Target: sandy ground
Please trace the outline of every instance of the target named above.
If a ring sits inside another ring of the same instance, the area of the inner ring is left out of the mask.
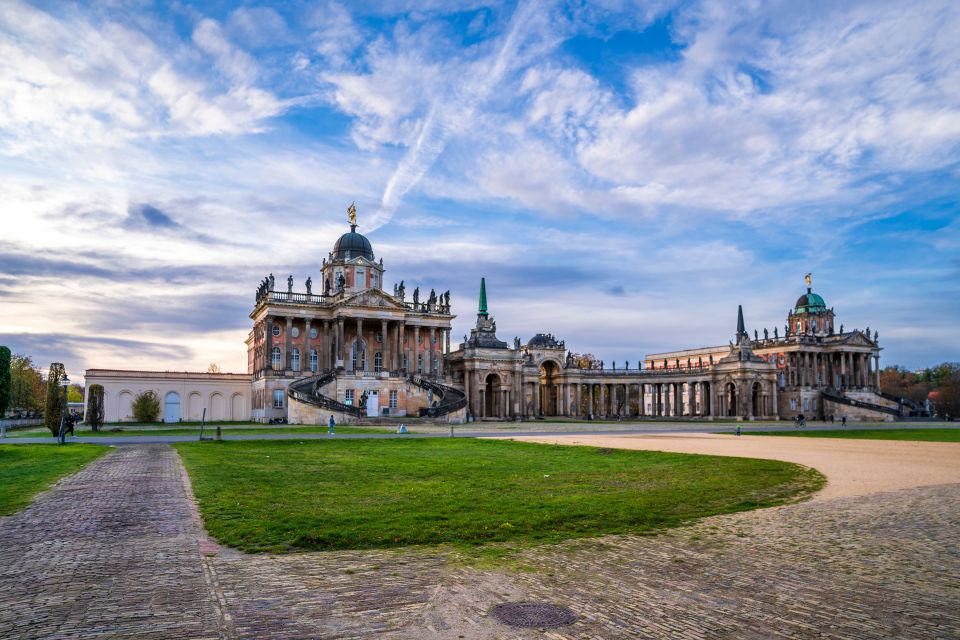
[[[828,478],[827,486],[814,497],[820,500],[851,496],[858,496],[930,485],[960,483],[960,443],[953,443],[775,436],[741,436],[694,433],[677,433],[673,434],[606,436],[529,436],[509,438],[520,441],[572,445],[583,445],[614,448],[747,457],[789,461],[817,469]]]

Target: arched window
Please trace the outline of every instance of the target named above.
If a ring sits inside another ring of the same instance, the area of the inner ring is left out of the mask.
[[[295,371],[300,371],[300,351],[298,347],[293,347],[291,353],[291,369]]]
[[[374,371],[378,373],[382,371],[382,367],[383,363],[382,354],[380,351],[377,351],[374,356]]]
[[[309,363],[311,372],[317,372],[318,368],[318,354],[316,349],[311,349],[309,358],[311,359]]]
[[[271,353],[271,360],[273,370],[278,370],[282,368],[282,356],[280,347],[273,347]]]

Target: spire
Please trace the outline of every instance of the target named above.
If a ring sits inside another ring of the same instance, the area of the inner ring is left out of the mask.
[[[737,335],[737,341],[738,345],[742,340],[748,340],[749,337],[745,329],[745,325],[743,317],[742,305],[738,305]]]
[[[481,282],[479,304],[478,315],[485,317],[488,315],[487,306],[487,301],[485,285],[485,278],[481,277]]]

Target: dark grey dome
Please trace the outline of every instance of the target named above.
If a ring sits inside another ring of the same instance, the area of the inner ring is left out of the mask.
[[[538,333],[528,341],[527,346],[536,348],[551,347],[556,347],[560,345],[554,336],[550,334]]]
[[[371,244],[367,238],[361,234],[352,231],[342,235],[336,242],[333,249],[333,259],[338,260],[342,259],[347,260],[359,257],[363,257],[371,261],[375,260]]]

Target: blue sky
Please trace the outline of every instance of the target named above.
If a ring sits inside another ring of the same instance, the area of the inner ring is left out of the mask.
[[[737,304],[743,304],[749,330],[781,326],[808,273],[843,325],[880,331],[882,363],[918,367],[960,358],[956,321],[960,307],[960,5],[954,2],[546,2],[163,2],[0,3],[0,341],[46,364],[63,360],[72,376],[89,367],[204,369],[209,362],[242,372],[252,297],[263,274],[318,276],[319,264],[346,226],[345,208],[356,200],[361,226],[387,267],[386,282],[452,291],[457,337],[473,324],[480,276],[487,276],[490,303],[503,339],[552,331],[576,351],[631,364],[648,352],[726,343],[734,332]]]

